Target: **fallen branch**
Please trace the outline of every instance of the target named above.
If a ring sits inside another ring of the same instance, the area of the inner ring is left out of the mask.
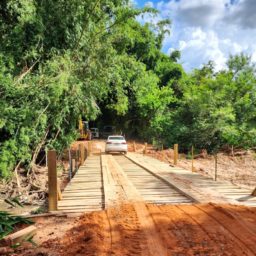
[[[31,66],[31,67],[21,74],[20,75],[17,79],[16,83],[19,83],[27,74],[31,72],[35,65],[39,62],[40,58]]]

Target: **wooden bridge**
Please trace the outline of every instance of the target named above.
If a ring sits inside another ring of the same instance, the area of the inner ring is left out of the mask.
[[[57,210],[63,212],[85,212],[105,209],[109,206],[131,201],[146,201],[147,203],[164,204],[183,204],[206,203],[211,202],[240,204],[248,206],[256,206],[256,198],[249,189],[242,188],[225,181],[215,181],[208,177],[176,167],[173,167],[156,159],[141,154],[133,153],[128,153],[126,156],[122,155],[107,155],[99,153],[94,153],[87,157],[80,167],[75,175],[63,191],[61,198],[57,203],[52,203],[56,200],[58,194],[56,190],[49,194],[49,206],[56,205],[56,209],[52,208],[50,210]],[[51,185],[51,179],[48,184]]]

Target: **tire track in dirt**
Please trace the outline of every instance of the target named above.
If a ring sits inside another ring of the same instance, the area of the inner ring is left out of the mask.
[[[231,212],[237,220],[239,220],[243,225],[256,234],[256,222],[255,218],[256,214],[256,208],[250,208],[243,206],[232,205],[228,205],[225,207],[226,211],[227,211]]]
[[[112,239],[111,249],[107,255],[115,255],[117,256],[122,255],[126,256],[139,255],[151,255],[150,251],[148,250],[148,246],[142,241],[146,241],[147,237],[141,227],[141,224],[138,218],[134,205],[125,205],[113,208],[107,210],[107,215],[110,223],[111,229],[110,227]]]
[[[206,213],[202,213],[201,209],[196,206],[190,205],[192,206],[185,206],[181,208],[183,212],[187,215],[187,218],[191,218],[197,226],[204,230],[207,235],[212,241],[214,244],[213,248],[217,251],[221,251],[223,255],[254,255],[249,249],[243,245],[240,240],[235,237],[224,227],[209,215]],[[237,224],[234,221],[233,225]]]
[[[184,212],[176,206],[174,206],[170,209],[169,207],[163,206],[159,206],[160,211],[164,214],[169,218],[169,222],[167,224],[169,232],[174,236],[178,238],[178,243],[174,248],[178,253],[182,253],[185,255],[212,255],[211,253],[218,250],[216,244],[200,226],[194,222],[194,220],[184,214]]]
[[[142,229],[145,234],[147,243],[147,247],[150,253],[146,255],[150,256],[159,255],[163,256],[167,255],[167,248],[165,244],[163,242],[162,238],[159,234],[152,217],[145,204],[143,203],[135,203],[135,209],[139,219],[140,223]]]
[[[175,233],[171,231],[170,222],[170,218],[160,210],[158,206],[153,204],[147,206],[150,213],[155,224],[156,228],[156,229],[160,235],[167,249],[168,256],[169,255],[173,255],[173,253],[180,253],[184,250],[179,246],[179,240],[183,238],[181,232],[177,232],[175,235]]]
[[[223,226],[235,239],[239,241],[239,244],[243,244],[245,250],[246,249],[247,250],[247,254],[250,255],[256,255],[256,234],[250,230],[249,230],[243,226],[239,220],[238,218],[238,220],[231,214],[222,207],[220,206],[214,206],[210,204],[206,206],[202,205],[204,206],[195,206],[213,219],[221,226]],[[235,221],[235,226],[234,224]]]
[[[120,238],[123,233],[128,231],[128,230],[134,221],[137,225],[134,227],[136,232],[132,235],[136,237],[136,242],[129,251],[124,251],[124,248],[122,246],[122,253],[116,255],[146,255],[150,256],[157,255],[165,256],[167,253],[167,249],[162,243],[161,239],[157,234],[154,223],[144,203],[142,199],[137,190],[129,180],[121,167],[115,160],[111,155],[107,158],[109,159],[108,164],[111,169],[112,174],[115,182],[121,188],[120,194],[122,194],[122,200],[117,201],[117,204],[120,204],[120,201],[133,203],[133,209],[130,210],[134,215],[129,223],[126,223],[126,227],[125,230],[122,226],[122,232],[115,230],[116,234]],[[117,224],[113,222],[111,217],[115,216],[115,221],[118,221],[118,205],[113,209],[117,209],[112,213],[112,209],[107,210],[110,220],[111,227],[113,231],[113,226]],[[113,252],[118,251],[118,249],[114,247]],[[140,233],[140,237],[137,237],[136,233]],[[141,235],[145,238],[141,241]],[[128,211],[127,216],[131,217]],[[116,236],[112,234],[112,238]],[[119,192],[117,195],[120,198]],[[113,243],[113,247],[114,245],[117,243]],[[131,254],[128,253],[130,250]]]

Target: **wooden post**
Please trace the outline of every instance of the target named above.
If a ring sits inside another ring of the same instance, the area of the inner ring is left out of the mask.
[[[191,152],[192,166],[192,172],[194,172],[194,147],[192,144]]]
[[[136,152],[136,144],[134,140],[133,143],[133,151]]]
[[[215,173],[214,180],[217,181],[217,152],[214,156],[215,162]]]
[[[80,165],[84,165],[83,164],[85,160],[85,152],[84,145],[82,142],[79,146],[80,154]]]
[[[70,148],[68,152],[69,152],[69,179],[71,182],[72,176],[72,156]]]
[[[47,157],[48,175],[48,211],[56,211],[57,209],[57,201],[58,197],[57,186],[57,177],[56,158],[56,151],[52,150],[49,150],[47,153]]]
[[[79,161],[80,155],[79,154],[79,150],[76,150],[76,169],[77,171],[80,165]]]
[[[73,176],[77,169],[76,168],[76,160],[74,159],[72,159],[72,176]]]
[[[57,179],[57,192],[58,196],[57,194],[58,200],[58,201],[62,200],[62,197],[60,185],[61,183],[59,179]]]
[[[147,152],[147,143],[145,143],[145,148],[144,146],[143,154],[146,154]]]
[[[254,196],[256,196],[256,188],[255,188],[252,193],[251,195]]]
[[[177,165],[178,159],[178,144],[174,144],[174,165]]]

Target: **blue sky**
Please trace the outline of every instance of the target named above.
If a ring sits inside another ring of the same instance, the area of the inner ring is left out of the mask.
[[[181,62],[186,70],[190,71],[194,68],[198,68],[210,60],[214,61],[216,65],[216,71],[225,68],[225,64],[230,54],[237,54],[244,52],[252,55],[252,60],[256,62],[256,0],[167,0],[161,1],[154,0],[150,1],[142,0],[132,0],[135,6],[142,7],[146,5],[158,9],[159,13],[157,16],[148,15],[144,15],[144,18],[140,17],[137,19],[143,23],[148,21],[155,22],[168,17],[172,20],[171,31],[171,35],[166,37],[163,47],[164,52],[169,53],[175,49],[180,50],[182,55]]]

